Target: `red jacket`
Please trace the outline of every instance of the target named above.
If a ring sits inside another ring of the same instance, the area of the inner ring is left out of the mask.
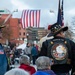
[[[36,72],[35,68],[29,65],[21,64],[19,68],[23,69],[29,72],[30,74],[31,75]]]

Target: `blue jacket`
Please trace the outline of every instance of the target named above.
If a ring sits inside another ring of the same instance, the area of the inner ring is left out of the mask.
[[[31,49],[31,53],[33,57],[34,56],[38,55],[38,52],[36,47],[34,47]]]
[[[38,71],[33,74],[34,75],[57,75],[51,70],[48,70],[44,71]]]
[[[4,74],[7,70],[7,66],[8,62],[7,64],[7,58],[3,48],[2,44],[0,44],[0,75],[4,75]]]

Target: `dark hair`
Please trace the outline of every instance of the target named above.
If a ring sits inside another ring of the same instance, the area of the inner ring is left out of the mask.
[[[27,47],[29,43],[27,43],[26,45]]]

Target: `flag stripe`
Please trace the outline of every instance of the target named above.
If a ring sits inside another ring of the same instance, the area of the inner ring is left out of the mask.
[[[40,19],[40,10],[38,10],[37,13],[37,27],[39,27]]]
[[[33,18],[33,28],[34,26],[34,11],[33,9],[33,13],[32,16],[33,14],[32,20]]]
[[[28,27],[28,16],[29,10],[27,10],[26,13],[26,27]]]
[[[31,27],[35,26],[34,25],[34,10],[32,10],[31,13]]]
[[[40,9],[39,11],[39,28],[40,26]]]
[[[23,28],[26,28],[26,10],[24,10],[24,15],[23,13],[24,17],[23,20],[24,24]]]
[[[21,21],[21,25],[23,29],[23,24],[24,26],[23,21],[23,12],[22,10]]]
[[[37,9],[36,11],[36,28],[37,26]]]
[[[24,15],[25,11],[23,10],[22,14],[21,18],[22,16],[21,21],[23,29],[25,24],[24,22],[25,18]]]
[[[31,26],[31,11],[33,10],[30,10],[30,15],[29,13],[30,18],[29,22],[30,20],[30,28]]]
[[[21,17],[22,28],[33,27],[39,27],[40,21],[40,10],[23,10]]]

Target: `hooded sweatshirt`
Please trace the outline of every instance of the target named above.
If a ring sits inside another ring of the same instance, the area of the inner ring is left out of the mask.
[[[29,65],[23,64],[21,64],[19,68],[23,69],[29,72],[30,74],[31,75],[36,72],[35,68]]]

